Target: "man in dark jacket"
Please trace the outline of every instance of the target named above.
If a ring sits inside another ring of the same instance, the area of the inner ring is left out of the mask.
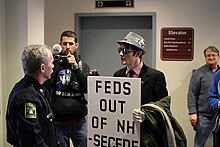
[[[120,46],[118,50],[121,59],[121,63],[122,65],[126,65],[127,66],[119,70],[114,73],[114,77],[128,77],[141,78],[141,105],[146,104],[144,103],[154,102],[159,100],[167,96],[168,96],[168,92],[166,88],[166,82],[164,74],[160,71],[147,66],[143,63],[142,59],[142,55],[146,54],[145,53],[145,41],[143,37],[133,32],[129,32],[124,39],[118,41],[118,42]],[[139,109],[135,109],[133,113],[136,119],[141,122],[143,121],[145,116],[143,112]],[[141,125],[141,146],[144,147],[144,140],[143,136],[144,136],[142,129],[142,123]],[[156,134],[159,135],[161,134]],[[158,136],[153,136],[156,137]]]
[[[79,45],[76,33],[70,30],[67,30],[62,33],[60,37],[60,45],[62,48],[60,53],[55,57],[54,66],[54,71],[50,80],[51,91],[52,95],[51,100],[52,109],[54,114],[57,134],[57,139],[60,143],[60,147],[70,147],[70,139],[71,139],[75,147],[87,147],[87,125],[85,116],[87,115],[87,101],[85,98],[84,94],[87,93],[87,77],[90,71],[88,65],[80,61],[76,51]]]
[[[50,78],[54,66],[53,63],[53,57],[51,52],[46,45],[28,45],[24,50],[22,54],[22,62],[23,68],[25,75],[14,87],[10,94],[8,102],[6,117],[7,133],[7,141],[11,144],[16,147],[37,147],[35,146],[44,147],[57,147],[55,134],[55,130],[53,122],[53,115],[47,99],[48,93],[43,84],[46,80]]]

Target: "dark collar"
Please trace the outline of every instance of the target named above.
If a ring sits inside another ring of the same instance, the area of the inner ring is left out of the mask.
[[[40,84],[37,80],[35,80],[32,76],[28,75],[25,74],[24,80],[25,79],[29,85],[33,86],[38,89],[44,89],[44,85]]]

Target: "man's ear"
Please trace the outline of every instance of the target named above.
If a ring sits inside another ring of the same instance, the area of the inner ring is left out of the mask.
[[[77,43],[75,45],[77,50],[78,46],[79,48],[79,43]]]
[[[40,69],[40,70],[43,74],[45,71],[45,64],[41,64]]]
[[[139,49],[136,53],[136,56],[139,57],[144,53],[140,50]]]

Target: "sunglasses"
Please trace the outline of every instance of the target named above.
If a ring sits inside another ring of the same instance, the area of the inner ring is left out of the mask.
[[[62,45],[66,46],[68,43],[70,46],[73,45],[75,44],[73,42],[63,42]]]
[[[130,50],[126,48],[120,48],[119,46],[118,51],[119,55],[121,51],[123,54],[128,54],[129,52],[136,51],[134,50]]]

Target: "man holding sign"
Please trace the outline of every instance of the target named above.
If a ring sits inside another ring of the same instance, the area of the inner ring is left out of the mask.
[[[124,39],[118,41],[117,43],[119,43],[120,47],[119,46],[118,50],[121,60],[121,64],[122,64],[127,66],[119,70],[114,73],[114,77],[125,77],[140,78],[141,80],[141,105],[151,102],[155,102],[167,96],[168,96],[168,92],[166,88],[166,82],[164,74],[162,72],[147,66],[143,63],[142,59],[142,55],[146,54],[145,53],[145,41],[143,37],[133,32],[129,32]],[[160,139],[160,134],[155,134],[158,135],[153,137],[154,140],[150,140],[145,133],[149,129],[145,122],[145,113],[138,108],[133,110],[133,114],[135,119],[140,122],[141,122],[141,136],[140,145],[141,147],[152,145],[150,142],[161,142]]]

